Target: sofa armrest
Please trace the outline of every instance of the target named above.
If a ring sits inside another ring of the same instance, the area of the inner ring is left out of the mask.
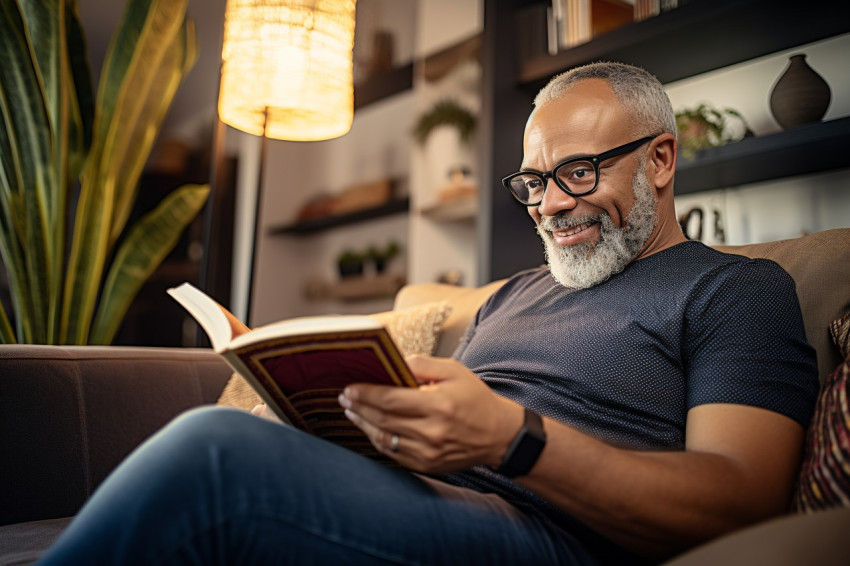
[[[843,566],[850,563],[850,545],[847,541],[847,534],[850,530],[850,507],[840,507],[808,514],[789,514],[732,533],[700,546],[664,564],[663,566],[749,566],[759,564],[768,564],[772,566]]]
[[[71,346],[0,345],[0,513],[0,525],[73,515],[110,471],[135,447],[179,413],[195,406],[215,402],[232,372],[220,356],[210,350],[194,349],[103,346]]]

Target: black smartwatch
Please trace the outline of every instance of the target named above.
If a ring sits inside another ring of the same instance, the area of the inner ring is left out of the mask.
[[[546,436],[541,415],[525,407],[523,426],[508,448],[500,466],[495,471],[510,478],[514,478],[528,474],[536,463],[546,443]]]

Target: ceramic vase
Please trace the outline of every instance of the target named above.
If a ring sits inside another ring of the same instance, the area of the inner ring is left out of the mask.
[[[772,115],[782,128],[786,129],[805,124],[820,121],[826,113],[831,97],[830,87],[824,79],[807,64],[805,54],[796,54],[791,56],[787,66],[773,87],[770,96],[770,107]]]

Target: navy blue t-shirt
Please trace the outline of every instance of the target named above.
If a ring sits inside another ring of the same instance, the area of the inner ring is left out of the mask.
[[[751,405],[783,414],[806,426],[811,417],[819,385],[814,350],[808,345],[793,279],[774,262],[721,253],[697,242],[685,242],[635,262],[604,283],[583,290],[567,289],[555,281],[546,266],[516,274],[483,305],[454,355],[498,393],[536,411],[617,446],[639,449],[684,449],[687,410],[701,404],[726,403]],[[482,467],[447,477],[451,482],[498,494],[526,509],[543,512],[560,526],[573,530],[574,525],[566,515],[511,481]]]

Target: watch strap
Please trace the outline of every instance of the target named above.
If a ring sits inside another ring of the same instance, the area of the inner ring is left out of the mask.
[[[542,416],[525,407],[523,426],[510,444],[501,464],[495,471],[508,477],[513,478],[528,474],[536,463],[546,443],[546,435],[544,430]]]

